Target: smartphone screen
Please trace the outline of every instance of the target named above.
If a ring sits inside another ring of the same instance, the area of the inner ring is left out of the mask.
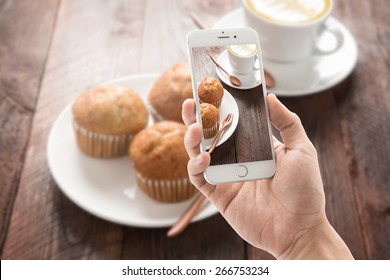
[[[211,155],[211,166],[273,160],[273,154],[265,101],[265,89],[262,72],[263,66],[258,45],[255,42],[235,45],[196,46],[191,48],[192,58],[192,75],[197,87],[198,101],[207,105],[201,105],[203,132],[202,146],[205,151],[209,150],[224,120],[228,114],[232,114],[232,122],[223,132],[221,137]],[[240,85],[234,80],[229,79],[228,73],[235,76],[239,81]],[[213,59],[225,69],[223,70],[217,66]],[[216,109],[220,115],[217,117]]]

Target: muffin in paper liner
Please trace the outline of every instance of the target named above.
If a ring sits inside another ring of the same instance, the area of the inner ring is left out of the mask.
[[[203,134],[205,139],[209,139],[213,137],[217,134],[219,128],[220,114],[220,113],[218,109],[215,105],[207,103],[201,103],[200,106],[200,110],[203,129]]]
[[[172,121],[162,121],[144,129],[137,134],[132,141],[129,150],[129,155],[133,163],[133,168],[136,174],[136,179],[138,187],[151,198],[160,202],[171,203],[183,201],[188,199],[195,195],[197,191],[195,187],[190,183],[187,168],[189,157],[184,146],[184,136],[187,128],[184,124]]]
[[[136,177],[137,183],[141,190],[151,198],[160,202],[169,203],[181,202],[190,198],[198,191],[190,182],[189,178],[185,178],[168,180],[163,180],[153,179],[147,178],[143,176],[138,172],[136,172]]]
[[[217,122],[213,127],[209,128],[203,128],[203,130],[204,138],[207,139],[213,138],[217,133],[219,129],[219,122]]]
[[[198,95],[201,102],[212,104],[218,108],[220,107],[224,94],[224,89],[221,83],[216,79],[212,77],[208,76],[205,76],[201,81],[198,86]]]
[[[81,151],[90,156],[101,158],[117,157],[126,155],[133,136],[147,126],[149,115],[145,103],[136,91],[121,85],[103,85],[90,88],[82,92],[77,98],[72,105],[73,128],[74,128],[77,143]]]
[[[75,122],[73,120],[73,126],[77,142],[79,147],[81,151],[90,156],[97,157],[106,158],[123,156],[127,155],[129,146],[133,138],[132,134],[113,135],[105,134],[98,133],[90,131],[80,126]]]

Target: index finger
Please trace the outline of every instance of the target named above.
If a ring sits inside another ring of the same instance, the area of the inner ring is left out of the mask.
[[[194,99],[187,99],[183,102],[182,107],[182,118],[187,127],[196,122],[195,107],[195,103]]]

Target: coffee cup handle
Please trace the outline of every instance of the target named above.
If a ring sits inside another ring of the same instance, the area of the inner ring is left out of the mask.
[[[331,54],[339,50],[343,44],[344,40],[344,37],[342,33],[339,28],[338,28],[334,25],[330,24],[328,20],[324,25],[320,31],[319,37],[323,36],[324,32],[328,32],[332,33],[336,40],[336,45],[333,49],[329,50],[326,50],[320,49],[316,44],[314,54],[317,55],[326,55]]]

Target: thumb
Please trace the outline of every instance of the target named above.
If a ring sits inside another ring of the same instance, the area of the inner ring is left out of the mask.
[[[301,123],[300,119],[297,115],[286,108],[277,98],[274,93],[267,96],[267,102],[270,114],[270,118],[272,123],[279,131],[283,141],[286,148],[291,149],[297,148],[311,144]]]

